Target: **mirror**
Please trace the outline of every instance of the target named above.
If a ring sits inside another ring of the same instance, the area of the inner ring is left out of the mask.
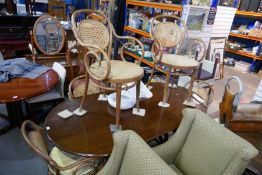
[[[33,32],[33,36],[34,42],[39,50],[43,53],[46,54],[55,54],[60,52],[64,45],[65,39],[65,34],[63,29],[58,20],[57,21],[54,17],[47,15],[39,18],[36,22],[34,26]]]

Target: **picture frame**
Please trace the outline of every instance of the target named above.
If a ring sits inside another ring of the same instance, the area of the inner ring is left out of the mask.
[[[204,25],[205,25],[207,19],[208,11],[209,13],[209,8],[207,7],[198,6],[194,6],[190,5],[189,7],[188,5],[188,10],[187,15],[185,20],[186,22],[184,23],[188,26],[188,30],[191,31],[202,31]]]

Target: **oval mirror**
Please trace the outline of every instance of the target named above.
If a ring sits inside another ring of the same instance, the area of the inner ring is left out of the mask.
[[[33,36],[34,42],[39,50],[45,54],[55,54],[60,52],[64,45],[65,39],[64,29],[63,29],[58,20],[57,21],[54,17],[47,15],[39,18],[35,23],[33,30]]]

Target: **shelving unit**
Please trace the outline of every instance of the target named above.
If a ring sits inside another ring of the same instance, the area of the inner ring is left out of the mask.
[[[145,1],[131,0],[127,0],[126,3],[128,5],[132,5],[146,7],[157,8],[165,10],[180,11],[182,11],[182,7],[181,5],[169,4],[165,3],[149,2]]]
[[[252,59],[252,61],[250,71],[254,71],[256,61],[262,61],[262,56],[258,55],[260,54],[260,51],[257,52],[256,55],[242,51],[243,50],[234,50],[229,48],[225,48],[225,52],[233,54],[242,56],[247,58]],[[261,23],[262,19],[262,13],[251,12],[245,11],[238,11],[240,10],[236,11],[236,15],[235,18],[237,17],[246,18],[252,20],[259,20]],[[256,43],[260,43],[259,46],[259,50],[261,49],[262,43],[262,38],[259,38],[246,35],[242,34],[238,34],[234,33],[230,32],[232,33],[229,33],[229,37],[237,39],[238,38],[248,41],[248,40]]]
[[[245,11],[239,11],[239,9],[236,13],[236,15],[238,15],[250,17],[262,17],[262,13],[251,12]]]
[[[228,35],[235,37],[247,39],[251,40],[258,41],[262,42],[262,38],[258,38],[246,35],[242,34],[239,34],[231,33]]]
[[[182,10],[182,5],[169,4],[165,3],[149,2],[145,1],[133,0],[127,0],[126,2],[127,8],[129,4],[130,5],[131,5],[143,7],[158,8],[158,9],[174,11],[181,12]],[[137,29],[129,26],[125,26],[124,29],[126,31],[132,32],[148,38],[150,38],[150,34],[149,33],[142,30]],[[126,54],[138,60],[140,60],[140,57],[133,53],[126,51],[125,50],[125,54]],[[147,60],[143,58],[142,57],[142,62],[147,65],[151,67],[155,66],[154,65],[154,63]],[[166,72],[160,68],[155,68],[158,70],[164,73]]]
[[[250,53],[245,52],[241,50],[235,50],[227,48],[225,48],[225,51],[236,54],[248,57],[253,59],[254,60],[262,60],[262,57],[260,56],[254,55]]]
[[[150,34],[149,33],[142,30],[136,29],[129,26],[125,26],[124,29],[124,30],[129,31],[134,33],[139,34],[148,38],[150,38]]]

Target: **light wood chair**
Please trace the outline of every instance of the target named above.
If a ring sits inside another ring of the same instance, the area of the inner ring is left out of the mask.
[[[189,102],[192,94],[192,89],[195,78],[195,73],[199,67],[199,63],[203,60],[206,50],[204,43],[201,39],[195,39],[187,45],[188,50],[185,55],[181,55],[169,53],[171,49],[175,49],[184,39],[187,28],[182,20],[176,16],[170,15],[159,15],[154,17],[151,23],[151,37],[154,41],[152,48],[152,54],[154,62],[154,67],[148,82],[148,86],[151,81],[155,71],[156,67],[162,68],[164,65],[165,69],[166,79],[165,84],[163,101],[159,103],[159,106],[165,107],[169,107],[168,100],[168,95],[169,83],[172,76],[179,76],[188,75],[192,77],[191,79],[188,96],[186,101]],[[200,49],[198,56],[191,53],[196,49],[196,48]],[[181,73],[182,68],[184,71],[185,69],[192,70],[187,73]],[[184,30],[182,30],[178,23],[182,24]],[[165,52],[168,48],[169,52]]]
[[[87,49],[84,59],[85,68],[87,72],[85,76],[86,76],[86,84],[84,94],[87,94],[87,90],[89,85],[89,81],[96,86],[102,89],[103,91],[108,90],[116,91],[116,126],[111,125],[111,129],[112,131],[121,129],[120,122],[120,110],[121,94],[121,90],[130,88],[136,85],[136,110],[140,113],[139,103],[140,85],[140,81],[144,74],[144,70],[137,64],[140,64],[141,60],[136,64],[125,61],[124,54],[123,55],[124,49],[128,46],[132,46],[136,48],[136,44],[140,48],[142,53],[142,58],[144,54],[144,48],[141,42],[137,39],[132,37],[126,36],[118,36],[115,31],[112,25],[108,19],[102,12],[88,9],[74,11],[72,15],[72,20],[73,31],[78,43]],[[113,39],[119,39],[129,41],[124,44],[120,50],[120,55],[122,60],[111,60],[112,49],[112,45]],[[82,99],[79,111],[83,111],[84,104],[86,99],[86,95],[84,95]],[[94,59],[96,61],[94,64]]]
[[[48,165],[49,173],[47,174],[66,175],[84,175],[82,174],[88,175],[95,174],[97,170],[98,166],[99,163],[90,158],[73,155],[62,151],[56,147],[53,148],[49,154],[47,144],[44,138],[44,130],[33,122],[29,120],[26,121],[22,123],[21,129],[22,135],[24,139],[33,152],[35,153],[43,159]]]

